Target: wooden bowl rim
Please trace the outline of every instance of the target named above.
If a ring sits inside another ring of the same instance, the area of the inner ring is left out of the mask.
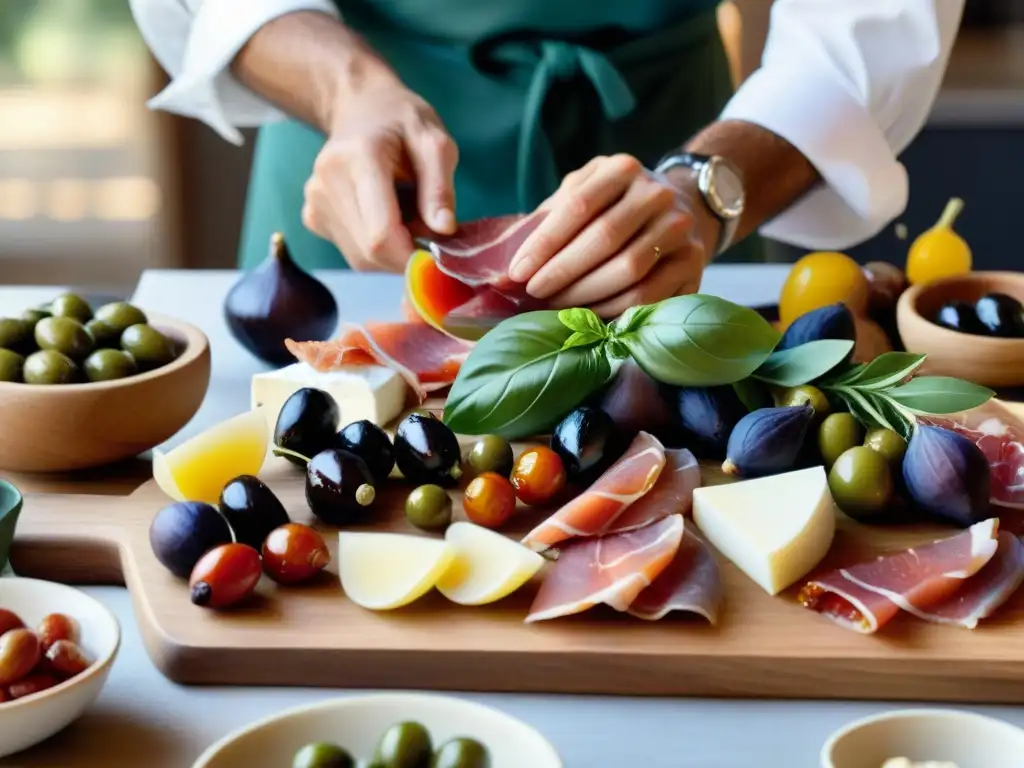
[[[45,384],[30,384],[14,382],[0,382],[0,395],[30,392],[42,393],[80,392],[84,391],[95,392],[127,388],[157,379],[188,367],[201,357],[210,345],[207,336],[195,325],[160,313],[146,312],[149,324],[161,328],[169,328],[185,338],[185,346],[180,355],[171,362],[161,367],[125,378],[99,382],[83,382],[59,385]]]
[[[931,291],[948,285],[974,283],[980,280],[994,280],[1018,283],[1024,288],[1024,273],[1004,271],[980,271],[967,274],[944,278],[930,283],[915,285],[910,287],[902,293],[897,304],[897,322],[901,323],[900,318],[911,319],[926,324],[930,333],[936,337],[936,341],[947,341],[951,343],[962,343],[966,337],[973,343],[983,343],[991,348],[1000,347],[1007,349],[1024,346],[1024,338],[1019,339],[984,336],[958,332],[939,325],[919,312],[918,303],[922,296]]]

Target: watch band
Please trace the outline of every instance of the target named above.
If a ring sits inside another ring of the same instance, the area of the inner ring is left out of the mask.
[[[732,243],[739,225],[740,215],[724,216],[709,199],[710,173],[719,157],[686,152],[665,156],[654,169],[656,173],[663,175],[672,168],[683,167],[690,169],[696,176],[697,186],[705,207],[720,224],[719,234],[715,249],[716,256],[728,248]]]

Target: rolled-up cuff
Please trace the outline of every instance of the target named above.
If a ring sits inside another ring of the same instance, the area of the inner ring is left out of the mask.
[[[276,107],[244,86],[231,75],[229,67],[236,54],[259,29],[271,20],[295,11],[319,11],[338,17],[337,7],[329,0],[204,0],[193,18],[181,68],[168,86],[148,102],[149,108],[165,110],[201,120],[230,142],[239,145],[244,141],[238,127],[255,126],[285,117]]]
[[[813,164],[825,181],[761,228],[761,235],[800,247],[812,249],[845,249],[873,236],[904,210],[908,199],[908,174],[867,109],[839,82],[826,74],[800,69],[772,66],[755,71],[727,104],[720,119],[755,123],[788,141]]]

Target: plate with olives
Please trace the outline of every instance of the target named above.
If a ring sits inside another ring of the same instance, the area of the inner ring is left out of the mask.
[[[340,698],[291,709],[240,729],[216,743],[200,756],[192,768],[249,768],[254,765],[280,766],[284,768],[507,768],[562,768],[563,763],[550,743],[534,728],[500,711],[464,699],[432,694],[385,693]]]
[[[957,377],[991,387],[1015,387],[1024,384],[1024,273],[981,271],[911,287],[901,296],[897,309],[897,321],[903,344],[908,351],[927,355],[926,370],[927,374]]]
[[[165,441],[187,423],[201,403],[209,383],[210,363],[208,340],[198,328],[166,316],[152,314],[128,302],[113,302],[94,308],[78,294],[63,293],[48,303],[19,312],[0,306],[0,431],[20,439],[0,441],[0,469],[19,471],[66,471],[98,466],[137,455]]]

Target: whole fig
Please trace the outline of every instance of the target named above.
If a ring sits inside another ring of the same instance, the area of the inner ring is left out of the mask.
[[[909,443],[903,461],[903,476],[906,490],[913,502],[923,511],[936,520],[954,524],[965,528],[990,517],[989,507],[991,476],[989,464],[984,454],[971,440],[955,432],[940,427],[919,425]]]
[[[673,410],[677,434],[666,436],[669,443],[689,448],[698,458],[717,459],[724,458],[730,435],[737,423],[749,413],[731,385],[707,387],[677,387],[665,385],[661,393]]]
[[[762,408],[747,414],[737,423],[728,440],[726,459],[721,468],[728,475],[751,478],[780,473],[794,469],[800,458],[808,428],[813,421],[814,411],[810,405],[784,407]]]
[[[811,311],[800,316],[787,328],[776,348],[779,351],[802,345],[809,342],[825,339],[856,340],[855,324],[853,315],[844,303],[839,302]]]
[[[667,402],[659,395],[658,384],[632,360],[627,360],[622,366],[600,401],[599,406],[625,435],[634,436],[640,431],[645,431],[660,437],[670,428],[673,420],[671,411]]]

